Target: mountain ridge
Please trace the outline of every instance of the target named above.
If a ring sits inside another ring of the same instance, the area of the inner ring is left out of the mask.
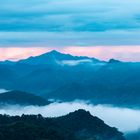
[[[17,139],[24,140],[75,140],[125,140],[123,133],[119,132],[116,128],[111,127],[106,124],[100,119],[97,117],[92,116],[89,112],[86,111],[81,109],[61,117],[49,118],[44,118],[43,116],[39,115],[30,115],[14,116],[0,115],[0,139],[3,140],[7,139],[14,140],[19,140]]]
[[[77,60],[81,59],[79,60],[84,59],[90,59],[96,62],[107,62],[107,61],[100,60],[96,58],[92,57],[84,56],[78,56],[67,53],[62,53],[58,51],[54,50],[48,52],[35,56],[31,56],[27,58],[18,60],[16,61],[4,60],[6,61],[0,61],[0,64],[7,64],[11,65],[17,63],[25,63],[25,61],[41,57],[44,57],[50,55],[51,57],[51,55],[55,57],[56,58],[55,56],[59,56],[57,55],[61,56],[59,55],[67,56],[67,59],[65,60]],[[117,59],[110,58],[110,60],[108,62],[110,62],[112,60],[122,62],[119,60],[115,60]]]
[[[74,61],[79,60],[89,59],[93,61],[94,62],[99,62],[99,60],[95,58],[92,58],[84,56],[74,56],[70,54],[67,54],[59,52],[55,50],[53,50],[51,51],[46,53],[33,57],[29,57],[29,58],[17,61],[17,63],[24,63],[32,65],[37,65],[46,64],[57,63],[58,60],[58,62],[61,61],[59,62],[66,60],[68,61],[69,59],[69,61],[72,60]]]
[[[61,125],[65,126],[66,128],[75,132],[80,138],[84,140],[85,139],[95,138],[95,140],[97,135],[97,139],[106,140],[118,139],[122,139],[123,140],[122,134],[123,133],[119,132],[117,138],[116,135],[118,130],[116,128],[112,127],[110,127],[104,123],[104,121],[95,116],[91,115],[90,112],[83,109],[79,109],[64,116],[61,116],[55,119],[59,122],[61,122]],[[68,125],[65,125],[66,124]],[[80,125],[77,125],[78,124]],[[97,126],[99,127],[96,127]]]
[[[38,95],[46,99],[50,98],[56,99],[64,101],[72,101],[78,99],[86,100],[90,100],[94,104],[109,104],[118,105],[133,106],[140,107],[140,94],[139,96],[140,89],[139,84],[140,86],[140,63],[129,63],[117,61],[113,59],[109,62],[93,62],[83,58],[84,61],[80,61],[82,60],[76,57],[77,60],[70,60],[75,58],[73,56],[69,55],[65,55],[59,58],[59,60],[65,60],[66,57],[68,61],[55,61],[52,54],[61,55],[61,53],[55,51],[45,54],[47,58],[51,58],[49,62],[45,60],[43,55],[43,66],[40,62],[40,58],[37,62],[38,57],[35,57],[35,61],[33,58],[33,63],[38,65],[33,65],[31,60],[31,64],[19,63],[15,63],[14,65],[4,64],[0,64],[0,79],[2,79],[0,82],[0,88],[3,89],[24,91]],[[130,99],[135,98],[135,101]],[[41,60],[42,63],[42,57]]]

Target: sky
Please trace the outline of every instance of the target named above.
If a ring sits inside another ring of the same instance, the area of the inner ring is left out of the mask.
[[[86,55],[106,60],[113,57],[114,58],[126,61],[140,61],[140,0],[119,0],[115,1],[111,0],[53,0],[32,0],[28,1],[22,0],[5,0],[1,1],[0,8],[0,60],[10,59],[14,60],[24,58],[30,55],[37,55],[53,49],[60,50],[58,51],[69,53],[76,55]]]

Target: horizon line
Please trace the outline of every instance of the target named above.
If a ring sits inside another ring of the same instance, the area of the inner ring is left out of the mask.
[[[23,58],[22,60],[22,58],[17,60],[13,60],[7,59],[1,61],[0,59],[0,62],[10,61],[8,62],[18,62],[19,61],[28,59],[32,57],[36,57],[46,54],[53,52],[55,52],[65,55],[70,55],[74,57],[86,57],[90,59],[96,59],[100,61],[109,62],[111,60],[116,60],[122,62],[134,62],[132,61],[123,61],[118,59],[112,58],[111,58],[107,60],[102,60],[93,56],[94,57],[92,57],[85,55],[74,55],[70,53],[64,53],[60,51],[53,49],[51,50],[46,52],[40,53],[42,54],[31,56],[33,55],[26,57],[28,58]],[[136,61],[139,62],[140,62],[140,61]]]
[[[106,61],[106,62],[112,59],[118,60],[124,62],[140,62],[140,46],[134,49],[134,48],[129,46],[124,48],[122,47],[99,47],[101,46],[93,47],[79,47],[75,46],[73,47],[56,48],[42,47],[26,47],[28,48],[22,47],[12,47],[0,48],[0,61],[7,61],[5,60],[13,61],[17,61],[31,57],[33,57],[45,54],[46,53],[48,53],[52,51],[56,51],[63,54],[68,54],[74,56],[79,56],[93,58],[97,59],[101,61]]]

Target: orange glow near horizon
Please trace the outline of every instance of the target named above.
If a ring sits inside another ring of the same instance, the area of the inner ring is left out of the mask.
[[[85,56],[94,57],[103,60],[107,60],[111,58],[112,58],[124,61],[140,61],[140,46],[100,46],[88,47],[71,46],[67,47],[60,48],[52,47],[25,47],[14,47],[0,48],[0,59],[1,61],[6,60],[11,60],[15,61],[20,59],[24,59],[29,57],[32,56],[36,56],[50,51],[54,49],[60,51],[60,52],[80,56]]]

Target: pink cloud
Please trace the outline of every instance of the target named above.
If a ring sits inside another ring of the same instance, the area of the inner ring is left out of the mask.
[[[31,56],[36,56],[49,51],[51,50],[50,48],[32,47],[26,48],[22,47],[24,48],[10,47],[8,48],[0,48],[0,60],[4,60],[8,59],[9,60],[14,60],[12,61],[16,60],[23,59],[27,58]]]
[[[52,50],[53,49],[55,49],[63,53],[69,53],[73,55],[82,56],[88,56],[98,58],[102,60],[107,60],[111,58],[112,58],[124,61],[140,61],[140,46],[100,46],[88,47],[71,46],[72,47],[68,46],[70,47],[59,48],[39,47],[17,48],[19,47],[0,48],[0,60],[7,60],[5,59],[13,60],[17,60],[26,58],[30,56],[36,56]]]
[[[108,60],[112,58],[124,61],[140,61],[140,46],[95,46],[93,47],[67,47],[62,50],[62,51],[66,53],[70,53],[74,55],[78,55],[78,56],[82,55],[98,58],[102,60]]]

